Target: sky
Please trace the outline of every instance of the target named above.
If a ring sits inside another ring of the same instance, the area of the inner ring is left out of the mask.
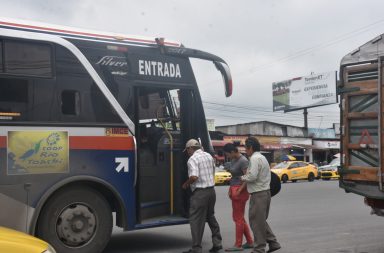
[[[384,1],[376,0],[211,0],[196,0],[192,1],[180,0],[142,0],[138,1],[122,0],[3,0],[0,10],[0,17],[15,18],[96,30],[154,37],[163,37],[182,42],[186,47],[198,49],[218,55],[226,61],[231,69],[233,80],[233,96],[225,98],[223,83],[221,76],[212,63],[199,60],[192,60],[207,118],[214,119],[217,126],[266,120],[279,123],[300,126],[304,125],[303,110],[289,113],[272,112],[272,82],[318,73],[338,70],[341,58],[361,45],[384,32]],[[316,128],[328,128],[339,121],[338,104],[308,109],[308,126]]]

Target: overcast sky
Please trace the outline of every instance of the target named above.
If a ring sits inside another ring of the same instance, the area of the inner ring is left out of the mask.
[[[212,64],[202,61],[193,61],[207,117],[215,119],[217,125],[232,124],[266,120],[294,125],[303,126],[302,111],[288,114],[272,112],[272,86],[273,82],[316,73],[338,70],[341,58],[361,45],[384,32],[384,1],[376,0],[209,0],[163,0],[159,1],[139,0],[135,1],[123,0],[15,0],[9,1],[3,0],[0,10],[0,16],[24,19],[90,29],[173,39],[182,42],[185,46],[213,53],[225,59],[231,68],[234,84],[233,97],[225,98],[221,77]],[[309,109],[309,127],[331,127],[332,123],[338,122],[338,105],[332,105]]]

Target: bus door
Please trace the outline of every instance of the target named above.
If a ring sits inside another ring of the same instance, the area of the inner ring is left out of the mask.
[[[182,152],[185,132],[181,129],[187,125],[188,120],[182,120],[180,108],[180,96],[186,92],[179,89],[173,89],[146,87],[136,88],[136,107],[138,118],[136,121],[137,136],[138,176],[136,188],[137,194],[137,207],[138,227],[143,226],[152,226],[155,224],[185,222],[186,207],[184,194],[181,186],[187,175],[185,156]]]

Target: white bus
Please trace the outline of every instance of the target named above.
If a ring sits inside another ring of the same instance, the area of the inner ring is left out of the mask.
[[[228,66],[221,58],[201,51],[183,47],[180,43],[165,40],[96,32],[34,23],[0,19],[0,201],[2,209],[0,213],[0,225],[28,232],[46,240],[61,253],[69,252],[90,253],[101,252],[109,240],[113,225],[129,230],[187,223],[188,193],[182,190],[181,184],[187,178],[186,157],[182,152],[184,143],[190,138],[200,138],[205,150],[212,151],[201,99],[189,58],[199,58],[213,62],[223,76],[226,97],[232,94],[232,81]],[[113,224],[112,213],[116,213],[116,223]]]

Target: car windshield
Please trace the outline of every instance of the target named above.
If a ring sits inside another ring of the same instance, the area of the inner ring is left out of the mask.
[[[273,167],[273,169],[281,169],[286,168],[289,164],[285,162],[282,162],[278,164]]]
[[[336,158],[332,160],[329,165],[333,166],[338,165],[340,165],[340,158]]]

